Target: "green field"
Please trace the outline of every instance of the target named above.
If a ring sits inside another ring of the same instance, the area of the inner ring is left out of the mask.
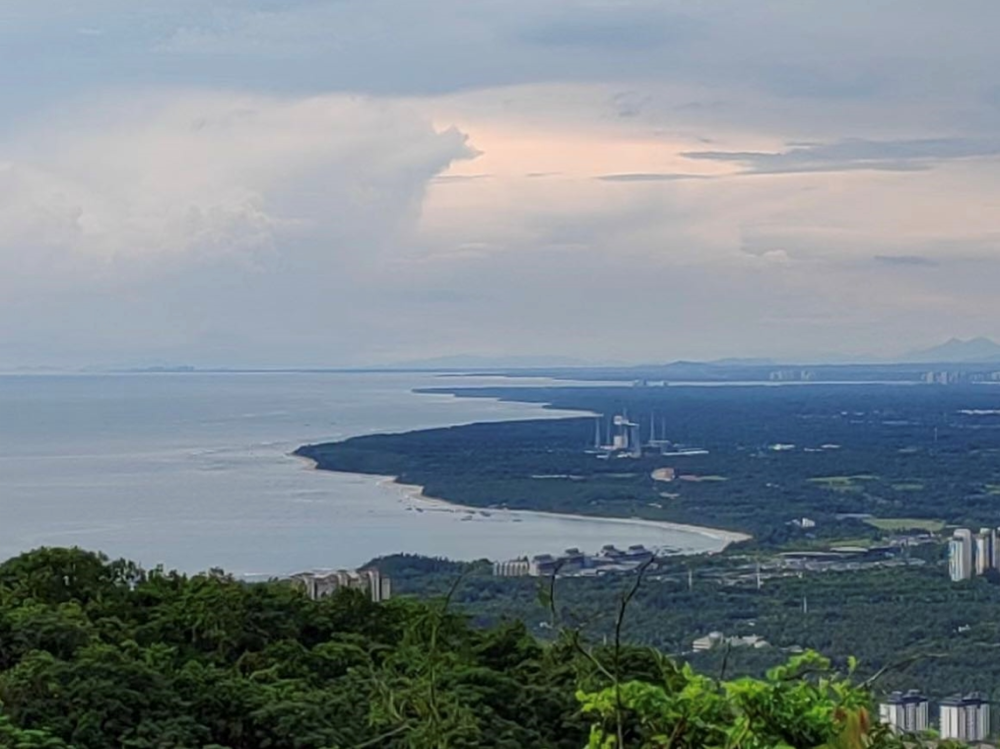
[[[915,482],[904,482],[892,484],[892,488],[896,491],[905,492],[910,492],[923,491],[925,487],[924,483],[913,481]]]
[[[817,477],[808,479],[808,482],[814,484],[831,491],[843,493],[858,493],[863,491],[862,482],[879,480],[877,476],[862,474],[862,475]]]
[[[908,518],[872,518],[865,521],[869,524],[882,530],[891,531],[914,529],[919,529],[931,532],[940,532],[947,524],[943,521],[934,519]]]

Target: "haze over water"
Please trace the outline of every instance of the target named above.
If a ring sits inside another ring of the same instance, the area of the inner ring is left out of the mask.
[[[595,550],[604,543],[661,545],[693,550],[720,549],[721,540],[692,532],[594,520],[556,518],[525,513],[498,513],[468,521],[463,511],[415,510],[405,491],[370,477],[316,471],[288,454],[302,444],[376,432],[400,431],[472,422],[567,416],[535,405],[412,393],[413,388],[442,384],[442,380],[425,374],[274,374],[95,375],[91,376],[0,376],[0,559],[40,545],[73,545],[190,572],[218,566],[236,574],[283,574],[307,568],[357,566],[378,555],[407,552],[461,559],[504,558],[577,546]],[[468,384],[489,382],[479,377]]]

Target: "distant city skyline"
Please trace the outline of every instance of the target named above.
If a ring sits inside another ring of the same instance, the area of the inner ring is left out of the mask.
[[[364,3],[339,0],[187,0],[155,5],[109,0],[79,4],[40,0],[3,10],[0,79],[0,368],[183,365],[202,367],[376,366],[437,357],[518,357],[637,363],[753,356],[803,362],[881,358],[930,347],[949,338],[1000,337],[1000,298],[995,292],[1000,238],[1000,53],[994,39],[1000,4],[971,0],[961,10],[928,0],[896,4],[643,0]]]

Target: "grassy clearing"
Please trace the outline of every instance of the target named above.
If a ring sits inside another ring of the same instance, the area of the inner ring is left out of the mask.
[[[809,484],[810,483],[835,492],[846,493],[855,493],[863,491],[862,482],[873,481],[879,480],[877,476],[862,474],[861,475],[816,477],[808,479]]]
[[[865,522],[881,530],[892,531],[915,529],[925,530],[931,532],[939,532],[945,527],[946,523],[942,520],[914,518],[873,518],[865,520]]]

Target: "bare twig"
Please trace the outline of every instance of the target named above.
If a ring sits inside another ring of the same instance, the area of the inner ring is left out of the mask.
[[[725,679],[728,663],[732,648],[732,641],[727,641],[720,670],[719,681],[724,681]]]
[[[615,624],[613,659],[615,699],[616,722],[618,749],[624,749],[624,710],[621,697],[621,671],[620,667],[621,647],[621,636],[626,612],[629,605],[641,586],[645,573],[657,558],[653,556],[639,566],[636,571],[635,580],[621,600],[619,606]]]
[[[921,653],[901,659],[895,662],[888,664],[880,669],[859,686],[863,689],[868,689],[879,679],[888,672],[895,670],[906,668],[914,663],[926,658],[940,659],[949,657],[944,653]]]

